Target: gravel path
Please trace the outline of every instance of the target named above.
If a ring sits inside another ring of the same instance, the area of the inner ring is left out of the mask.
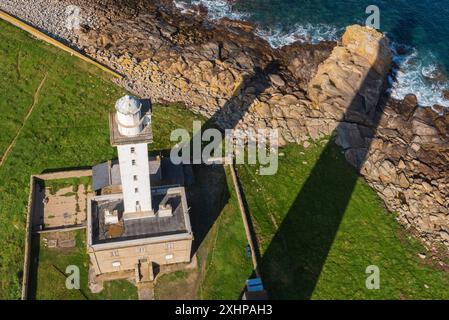
[[[70,8],[71,5],[69,1],[63,0],[35,0],[31,1],[15,0],[0,0],[0,8],[8,13],[29,23],[51,36],[60,40],[64,40],[67,42],[72,42],[71,39],[75,36],[72,30],[68,28],[71,13],[73,12]],[[80,23],[91,26],[95,26],[95,18],[85,10],[80,10],[79,19]]]

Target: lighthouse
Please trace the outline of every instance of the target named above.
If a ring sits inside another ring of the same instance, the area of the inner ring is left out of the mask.
[[[88,197],[86,210],[87,216],[87,245],[91,264],[95,275],[109,274],[126,270],[134,270],[136,284],[141,282],[152,281],[154,274],[153,266],[186,263],[191,261],[191,251],[193,239],[189,210],[184,184],[184,164],[174,165],[169,158],[149,157],[148,144],[153,142],[150,100],[125,96],[116,101],[114,111],[109,114],[110,143],[118,149],[118,162],[116,159],[95,165],[92,169],[92,187],[97,195]],[[150,179],[154,186],[150,185]]]
[[[148,143],[152,143],[151,117],[151,113],[143,111],[142,101],[131,96],[127,95],[117,100],[115,107],[116,112],[110,114],[110,132],[111,144],[117,147],[120,169],[120,175],[122,184],[123,202],[124,208],[123,219],[128,220],[154,217],[154,212],[152,205],[148,150]]]

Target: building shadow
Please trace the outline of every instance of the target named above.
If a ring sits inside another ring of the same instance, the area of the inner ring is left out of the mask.
[[[229,202],[230,192],[227,188],[227,176],[223,165],[205,165],[193,165],[193,169],[195,173],[195,185],[191,188],[187,188],[187,192],[192,208],[190,216],[194,235],[194,240],[192,248],[192,255],[196,254],[225,206]],[[207,128],[214,128],[219,129],[223,134],[225,129],[234,129],[247,112],[254,101],[262,93],[271,86],[269,75],[279,72],[279,65],[278,61],[273,61],[262,68],[256,68],[253,74],[246,76],[240,85],[235,91],[230,99],[202,125],[201,131],[194,135],[201,135]],[[250,100],[246,98],[248,88],[251,88],[251,93],[254,99]],[[193,136],[190,142],[191,146],[191,150],[193,150],[192,144],[198,136]],[[160,152],[161,154],[168,155],[169,151],[165,150]],[[246,250],[243,246],[241,250]]]
[[[333,135],[337,134],[342,137],[348,132],[346,127],[348,123],[362,126],[364,144],[351,156],[356,168],[350,167],[345,160],[335,161],[341,153],[341,148],[337,147],[333,139],[328,142],[306,181],[299,191],[289,210],[264,253],[260,251],[256,244],[256,254],[259,258],[260,270],[264,284],[270,298],[277,299],[310,299],[318,282],[322,270],[359,177],[359,171],[366,159],[371,143],[381,119],[383,107],[388,98],[386,94],[380,96],[379,100],[374,102],[366,97],[372,90],[376,82],[382,81],[386,86],[387,82],[372,68],[367,73],[359,88],[354,93],[354,97],[347,107]],[[257,69],[253,75],[246,78],[230,100],[204,124],[203,128],[214,127],[215,123],[226,124],[223,129],[234,129],[245,114],[255,99],[271,85],[268,75],[279,72],[279,64],[274,61],[262,69]],[[211,212],[203,212],[212,215],[205,219],[201,216],[192,219],[200,224],[205,223],[195,237],[194,251],[197,250],[229,199],[229,192],[225,192],[221,207]],[[245,89],[250,87],[254,88],[254,100],[244,102]],[[243,194],[243,201],[251,219],[251,210]],[[254,239],[255,232],[250,220],[250,228]],[[257,277],[254,270],[249,278]]]
[[[40,249],[40,235],[37,233],[31,232],[30,247],[30,258],[28,280],[27,294],[25,299],[30,300],[36,300],[37,294],[38,273]]]
[[[64,172],[80,170],[88,170],[92,169],[92,166],[75,166],[71,167],[65,167],[55,168],[45,169],[41,171],[41,174],[54,173]]]
[[[230,199],[230,192],[227,187],[228,183],[226,173],[222,164],[195,164],[191,167],[194,173],[195,181],[192,185],[186,187],[186,193],[188,198],[188,202],[191,207],[190,216],[194,238],[191,254],[193,255],[197,254],[206,237],[218,218],[220,214]],[[225,129],[234,129],[238,123],[244,116],[254,101],[262,93],[272,85],[268,75],[279,72],[279,61],[273,61],[262,68],[256,68],[253,73],[245,77],[240,85],[235,91],[230,99],[201,126],[201,130],[195,134],[190,141],[190,150],[193,150],[193,143],[197,138],[201,139],[202,133],[209,128],[214,128],[219,130],[224,134]],[[169,157],[172,150],[168,149],[162,150],[154,150],[149,153],[153,156],[158,155],[165,157]],[[251,88],[251,94],[255,98],[251,100],[247,99],[247,88]],[[243,246],[241,250],[246,250]],[[144,110],[150,110],[149,107]],[[209,142],[201,142],[205,144]]]
[[[360,170],[366,159],[374,136],[382,116],[382,110],[389,96],[381,95],[379,100],[374,104],[366,99],[364,94],[369,91],[375,81],[382,77],[372,68],[355,94],[354,98],[344,112],[343,118],[334,132],[338,134],[340,140],[345,138],[341,136],[348,134],[347,123],[363,125],[364,129],[363,137],[364,143],[353,156],[357,168],[350,167],[346,161],[336,161],[339,157],[341,150],[332,139],[325,146],[310,174],[298,193],[289,210],[264,253],[260,263],[265,287],[271,299],[311,299],[316,287],[325,263],[335,238],[358,179]]]

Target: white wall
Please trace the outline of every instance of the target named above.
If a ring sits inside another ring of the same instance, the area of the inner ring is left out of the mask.
[[[121,145],[117,146],[120,166],[120,170],[124,202],[125,214],[128,212],[137,212],[136,205],[136,201],[139,201],[140,205],[140,211],[152,211],[149,168],[148,159],[148,151],[146,143],[138,143],[140,144]],[[136,160],[136,164],[132,166],[132,159]],[[134,153],[130,153],[133,146],[135,150]],[[137,181],[134,181],[134,175],[137,175]],[[138,188],[138,193],[135,192],[135,188]]]

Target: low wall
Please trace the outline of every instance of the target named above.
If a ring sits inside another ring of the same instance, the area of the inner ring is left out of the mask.
[[[21,300],[28,300],[28,290],[30,270],[31,249],[32,233],[33,210],[35,199],[35,186],[37,182],[36,179],[44,180],[52,180],[68,178],[84,177],[92,175],[92,169],[86,169],[84,170],[77,170],[65,171],[33,175],[30,178],[30,187],[27,211],[26,232],[26,236],[24,252],[24,261],[23,272],[22,287]],[[57,232],[59,230],[50,230],[53,232]],[[64,231],[68,231],[67,227]]]
[[[33,27],[25,22],[14,17],[4,11],[0,9],[0,18],[27,32],[31,34],[38,39],[39,39],[59,48],[87,62],[92,64],[116,77],[121,78],[122,76],[116,72],[100,63],[86,56],[64,44],[47,35]]]

